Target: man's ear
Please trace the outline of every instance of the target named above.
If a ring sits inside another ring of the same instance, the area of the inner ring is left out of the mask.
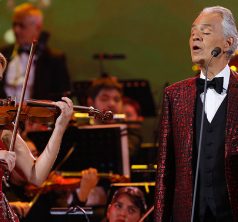
[[[87,105],[89,106],[93,106],[94,104],[94,100],[90,97],[88,97],[87,100]]]
[[[234,41],[233,37],[230,37],[226,39],[224,46],[224,52],[228,52],[230,49],[230,48],[234,42]]]

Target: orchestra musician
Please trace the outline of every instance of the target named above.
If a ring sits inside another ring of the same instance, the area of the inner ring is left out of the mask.
[[[138,222],[142,216],[143,216],[146,211],[147,207],[143,192],[138,188],[136,187],[122,187],[115,192],[109,205],[107,209],[106,218],[101,222],[114,222],[121,221]]]
[[[9,204],[2,190],[2,180],[5,171],[11,172],[11,179],[14,180],[15,175],[22,180],[25,180],[38,186],[39,186],[45,181],[58,154],[62,138],[64,133],[73,113],[73,104],[71,100],[66,97],[62,97],[62,101],[54,102],[52,103],[56,106],[62,111],[59,116],[56,120],[54,129],[52,134],[44,150],[38,158],[34,158],[26,144],[19,134],[17,135],[15,143],[14,151],[8,151],[9,146],[11,141],[12,135],[13,125],[1,126],[0,133],[0,200],[0,222],[12,222],[19,221],[16,215],[9,205]],[[6,62],[5,58],[1,54],[0,59],[0,78],[2,78],[3,72],[6,66]]]
[[[70,77],[66,61],[66,57],[64,53],[57,49],[53,49],[48,45],[49,33],[43,30],[43,22],[44,18],[42,11],[31,3],[27,2],[16,6],[13,11],[12,20],[12,28],[15,38],[15,43],[3,46],[0,50],[7,59],[8,63],[3,79],[1,83],[2,87],[0,92],[0,96],[3,98],[7,96],[16,97],[17,102],[19,100],[24,78],[24,73],[30,51],[31,43],[36,40],[37,44],[25,93],[25,99],[33,98],[36,99],[47,99],[55,101],[60,100],[62,96],[68,96],[70,89]]]
[[[103,111],[107,111],[109,110],[113,112],[113,114],[119,114],[123,113],[123,87],[121,83],[113,76],[104,76],[94,80],[89,90],[87,102],[89,106],[93,106],[95,108]],[[130,159],[133,163],[134,156],[135,157],[139,151],[140,145],[142,141],[142,136],[138,134],[138,132],[134,131],[138,129],[131,129],[128,125],[128,131],[129,149]]]

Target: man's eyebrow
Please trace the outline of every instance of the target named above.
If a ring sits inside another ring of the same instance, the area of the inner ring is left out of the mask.
[[[209,27],[213,27],[211,26],[213,25],[209,24],[203,23],[205,24],[198,25],[200,26]],[[193,23],[192,28],[197,26],[199,26],[194,24]]]

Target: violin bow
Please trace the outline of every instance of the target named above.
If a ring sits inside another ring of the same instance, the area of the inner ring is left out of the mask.
[[[31,47],[30,52],[26,69],[25,74],[25,76],[22,89],[19,103],[17,111],[16,120],[15,118],[13,133],[9,149],[9,151],[13,151],[14,149],[17,133],[19,122],[20,114],[22,110],[22,107],[24,99],[26,88],[29,76],[30,70],[32,64],[33,58],[35,51],[37,42],[38,41],[34,40],[31,45]]]
[[[144,222],[144,221],[154,209],[154,204],[143,216],[138,222]]]
[[[17,133],[19,122],[20,115],[22,108],[24,98],[26,89],[27,83],[29,76],[31,66],[33,59],[34,54],[36,47],[36,41],[33,41],[31,45],[31,47],[30,52],[26,69],[25,74],[24,82],[23,83],[23,87],[21,93],[19,105],[17,111],[16,119],[15,120],[14,125],[13,132],[10,144],[9,151],[13,151],[14,149]],[[9,183],[8,182],[10,174],[10,172],[6,170],[2,179],[6,187],[10,187]]]
[[[14,149],[16,138],[19,123],[19,119],[22,108],[22,106],[25,94],[27,82],[29,77],[30,69],[33,59],[34,54],[36,47],[36,41],[33,41],[31,47],[30,54],[29,56],[24,79],[22,91],[21,90],[20,102],[17,111],[16,119],[15,119],[13,132],[10,144],[9,151],[13,151]],[[9,183],[8,182],[10,174],[9,171],[6,170],[2,179],[6,187],[10,187]],[[3,164],[6,164],[4,163],[0,162]]]

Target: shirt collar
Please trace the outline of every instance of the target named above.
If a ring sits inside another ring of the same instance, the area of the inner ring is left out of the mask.
[[[223,77],[224,78],[223,83],[223,88],[226,92],[227,91],[229,82],[230,74],[230,69],[228,65],[226,65],[224,69],[219,73],[215,76],[215,78],[219,77]],[[200,77],[200,78],[205,79],[205,76],[203,72],[201,70]]]

